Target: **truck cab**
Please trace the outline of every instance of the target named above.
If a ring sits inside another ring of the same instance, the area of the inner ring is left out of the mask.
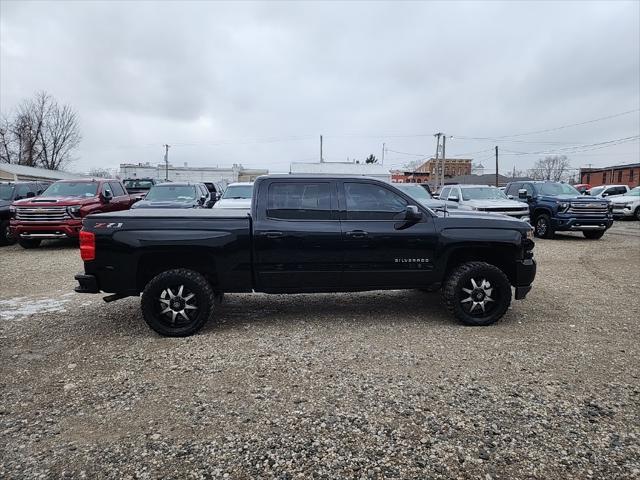
[[[506,193],[513,198],[517,198],[529,206],[531,222],[534,227],[535,235],[541,238],[553,238],[556,231],[579,231],[588,239],[600,239],[613,223],[613,219],[609,202],[605,200],[582,195],[572,186],[561,182],[543,181],[510,182],[506,187]]]

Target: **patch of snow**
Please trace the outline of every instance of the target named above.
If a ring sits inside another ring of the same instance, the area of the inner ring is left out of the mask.
[[[7,300],[0,300],[0,320],[11,320],[20,319],[31,315],[54,312],[65,312],[65,304],[71,300],[67,299],[55,299],[51,298],[37,299],[33,299],[26,297],[17,297]]]

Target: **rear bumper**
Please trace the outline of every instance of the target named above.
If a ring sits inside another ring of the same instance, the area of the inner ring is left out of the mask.
[[[10,223],[10,230],[12,235],[17,238],[34,238],[45,239],[68,238],[77,238],[82,227],[82,219],[74,219],[63,222],[25,222],[13,220]]]
[[[93,275],[89,275],[80,273],[75,275],[75,280],[78,281],[78,286],[75,287],[75,291],[78,293],[99,293],[100,291],[98,285],[97,278]]]
[[[606,230],[612,226],[613,222],[612,216],[606,216],[608,217],[590,218],[582,218],[578,217],[566,218],[553,218],[552,223],[553,229],[557,231],[583,231]]]

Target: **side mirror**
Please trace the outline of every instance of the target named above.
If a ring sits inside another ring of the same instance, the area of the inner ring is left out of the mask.
[[[204,195],[201,195],[198,201],[198,202],[200,205],[204,205],[205,201],[206,203],[206,198],[208,198]]]
[[[32,198],[36,196],[35,192],[31,191],[29,191],[28,193],[27,191],[26,198]]]
[[[606,192],[602,194],[602,196],[603,198],[609,196],[609,193],[606,193]]]
[[[109,203],[113,198],[113,196],[111,192],[109,191],[105,191],[102,195],[102,199],[105,203]]]
[[[513,200],[514,199],[513,195],[507,195],[508,199]]]
[[[518,192],[518,198],[525,201],[529,199],[530,198],[528,194],[526,189],[519,189]]]
[[[459,197],[455,196],[451,197],[451,196],[447,199],[448,201],[459,202]]]
[[[409,222],[416,222],[422,219],[422,213],[418,208],[417,206],[412,205],[408,205],[406,208],[405,216],[405,220]]]

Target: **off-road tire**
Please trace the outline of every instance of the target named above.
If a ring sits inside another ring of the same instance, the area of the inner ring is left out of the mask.
[[[549,215],[545,214],[540,214],[535,218],[534,225],[534,235],[540,238],[550,239],[554,237],[555,232],[552,227],[551,222]]]
[[[584,231],[582,232],[585,238],[593,240],[601,239],[605,232],[605,230],[599,230],[597,231]]]
[[[41,243],[41,239],[19,239],[18,241],[21,247],[25,249],[32,249],[37,248],[39,247]]]
[[[505,274],[496,266],[483,262],[468,262],[455,267],[449,274],[442,287],[442,296],[445,306],[461,323],[471,326],[488,326],[499,320],[506,312],[511,302],[512,294],[511,285]],[[491,292],[495,297],[495,305],[484,315],[469,314],[463,307],[463,296],[468,295],[462,289],[470,283],[472,278],[482,278],[488,280],[496,293]]]
[[[15,243],[15,238],[9,234],[9,223],[10,225],[9,219],[5,221],[0,221],[0,245],[9,245]]]
[[[636,220],[640,221],[640,206],[638,207],[636,207],[634,215]]]
[[[187,269],[173,269],[161,273],[150,280],[143,290],[141,301],[141,308],[145,322],[156,332],[162,336],[177,337],[183,337],[192,335],[199,331],[213,315],[215,300],[215,294],[210,284],[204,276],[197,272]],[[179,325],[172,325],[166,315],[161,315],[159,308],[162,292],[169,288],[173,289],[180,285],[184,285],[186,289],[195,294],[197,302],[197,312],[191,320]]]

